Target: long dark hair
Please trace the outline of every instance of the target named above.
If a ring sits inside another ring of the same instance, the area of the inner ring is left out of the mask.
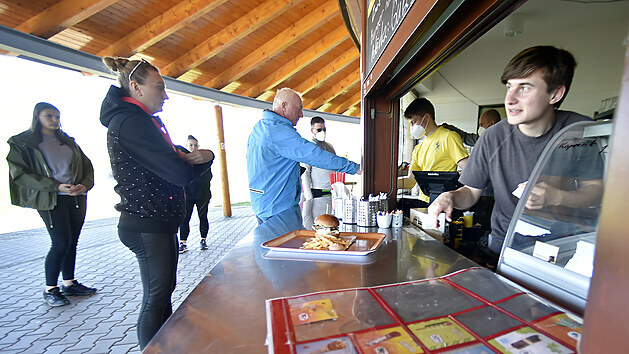
[[[42,141],[42,136],[41,129],[42,127],[39,118],[41,112],[46,109],[53,109],[60,113],[60,110],[52,104],[46,102],[40,102],[35,105],[33,113],[33,117],[30,129],[30,131],[33,135],[38,143]],[[56,136],[59,137],[61,132],[61,128],[56,131]]]

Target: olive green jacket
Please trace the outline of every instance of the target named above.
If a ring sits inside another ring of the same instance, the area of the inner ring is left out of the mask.
[[[29,130],[9,138],[10,151],[7,156],[9,168],[9,180],[11,203],[18,206],[43,210],[52,210],[56,206],[59,183],[52,178],[52,173],[39,149],[35,136]],[[92,164],[73,139],[61,131],[57,137],[63,143],[69,146],[73,152],[72,161],[72,183],[84,185],[89,190],[94,186],[94,172]]]

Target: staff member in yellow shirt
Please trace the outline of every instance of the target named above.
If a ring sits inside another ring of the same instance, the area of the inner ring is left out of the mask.
[[[426,136],[413,150],[408,176],[398,178],[398,188],[412,188],[416,183],[412,171],[441,171],[452,172],[457,171],[457,167],[463,169],[469,156],[464,146],[461,138],[457,133],[437,125],[435,121],[435,112],[434,107],[428,99],[424,98],[417,98],[406,109],[403,116],[411,121],[411,136],[416,139]],[[420,192],[420,199],[429,204],[429,197]]]

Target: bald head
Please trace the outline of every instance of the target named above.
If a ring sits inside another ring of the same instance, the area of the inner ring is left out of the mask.
[[[485,111],[481,116],[479,120],[479,125],[484,128],[488,128],[501,120],[500,114],[495,109],[492,109]]]
[[[282,88],[276,92],[273,104],[273,111],[277,114],[289,120],[294,126],[303,115],[302,111],[303,107],[302,101],[299,93],[289,88]]]

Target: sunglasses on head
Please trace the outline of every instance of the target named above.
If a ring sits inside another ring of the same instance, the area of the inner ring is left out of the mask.
[[[318,128],[314,130],[317,132],[322,132],[320,131],[326,132],[326,128]]]
[[[141,64],[145,63],[149,64],[143,57],[130,72],[128,78],[129,82],[133,81],[132,80],[132,76],[137,69],[138,69]]]

